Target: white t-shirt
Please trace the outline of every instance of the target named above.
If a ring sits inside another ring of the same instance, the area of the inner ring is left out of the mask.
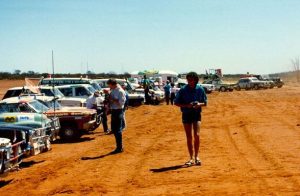
[[[96,97],[93,95],[91,95],[91,96],[87,98],[86,103],[86,107],[89,109],[95,109],[95,105],[98,106],[103,106],[104,98],[100,96],[101,97]]]

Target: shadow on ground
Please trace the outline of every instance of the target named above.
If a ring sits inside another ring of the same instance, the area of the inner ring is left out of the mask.
[[[0,179],[0,188],[1,188],[9,184],[14,180],[12,179],[7,181],[1,181]]]
[[[155,173],[159,173],[164,172],[177,170],[187,168],[189,167],[185,165],[176,165],[174,166],[165,167],[154,169],[150,169],[151,172]]]
[[[113,155],[116,153],[110,152],[108,153],[103,155],[92,157],[82,157],[81,160],[92,160],[101,159],[108,156]]]
[[[90,141],[94,140],[96,138],[86,137],[82,137],[84,138],[80,138],[71,140],[67,140],[67,141],[59,139],[60,140],[55,140],[55,141],[51,143],[54,144],[58,144],[73,143],[78,143]]]
[[[45,162],[45,160],[41,160],[43,161],[24,161],[20,163],[19,167],[22,169],[31,167],[31,166]]]

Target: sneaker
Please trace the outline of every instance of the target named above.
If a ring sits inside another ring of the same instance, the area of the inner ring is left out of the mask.
[[[105,131],[106,136],[107,135],[112,134],[112,131],[108,129],[109,130]]]

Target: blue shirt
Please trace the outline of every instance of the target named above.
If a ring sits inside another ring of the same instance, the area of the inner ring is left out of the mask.
[[[203,87],[197,84],[195,88],[193,89],[188,86],[190,85],[186,85],[180,89],[176,96],[175,100],[175,104],[189,104],[192,102],[198,101],[198,102],[207,104],[207,97]],[[195,109],[191,108],[181,107],[181,111],[184,113],[195,111]],[[196,110],[200,112],[203,110],[200,108]]]
[[[170,84],[166,84],[164,87],[164,90],[166,94],[170,94],[171,90],[171,85]]]

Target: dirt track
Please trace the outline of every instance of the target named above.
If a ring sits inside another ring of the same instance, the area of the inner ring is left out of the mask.
[[[300,87],[285,87],[280,89],[253,91],[244,91],[228,93],[214,93],[209,96],[209,106],[204,110],[201,134],[201,158],[204,165],[197,167],[183,168],[179,166],[188,159],[179,109],[175,107],[163,105],[159,106],[142,106],[126,112],[128,127],[124,133],[125,151],[122,155],[106,155],[114,149],[114,137],[103,135],[101,127],[93,134],[84,136],[80,142],[68,144],[54,144],[52,151],[25,160],[21,170],[9,174],[0,185],[0,195],[99,195],[103,194],[118,195],[193,195],[197,194],[206,195],[300,195]],[[2,84],[2,91],[6,91]]]

